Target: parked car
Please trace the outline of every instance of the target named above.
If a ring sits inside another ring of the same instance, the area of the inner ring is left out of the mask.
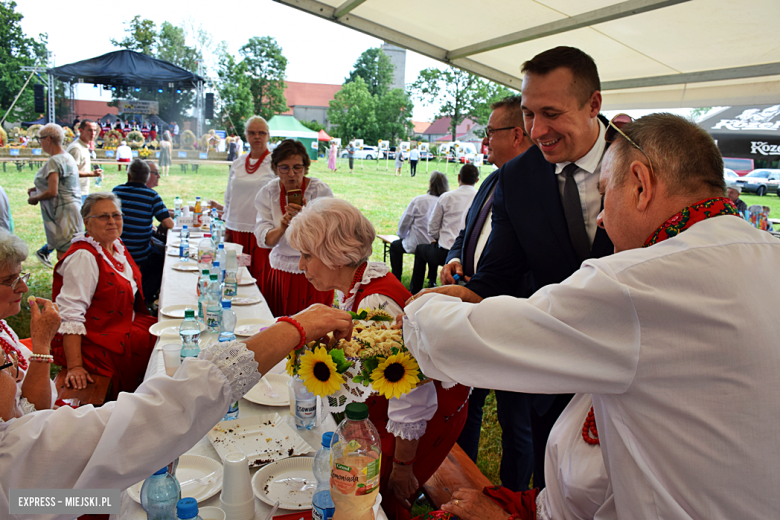
[[[734,184],[742,188],[742,192],[755,193],[760,196],[765,195],[768,191],[777,192],[780,187],[780,169],[757,169],[752,171],[748,174],[735,180]]]
[[[391,147],[387,150],[383,150],[382,153],[382,159],[389,159],[394,160],[395,158],[396,147]]]
[[[732,170],[728,168],[724,168],[724,180],[726,181],[727,185],[729,184],[733,184],[734,180],[739,178],[738,174]]]
[[[354,155],[354,159],[360,159],[373,160],[379,156],[379,152],[377,147],[371,146],[363,146],[363,148],[361,151],[357,146]],[[341,158],[348,158],[349,156],[348,152],[344,149],[341,154]]]
[[[754,159],[724,157],[724,167],[732,170],[738,174],[739,176],[743,176],[754,170]]]

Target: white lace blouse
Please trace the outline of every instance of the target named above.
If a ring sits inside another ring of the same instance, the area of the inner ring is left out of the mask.
[[[254,202],[257,213],[257,218],[254,230],[258,246],[265,248],[271,248],[266,242],[266,236],[269,231],[280,226],[283,215],[280,200],[281,188],[278,181],[268,183],[260,189]],[[268,257],[271,267],[288,273],[299,274],[304,272],[298,269],[300,253],[289,245],[284,233]],[[309,184],[304,193],[307,203],[322,197],[333,197],[332,191],[328,185],[316,178],[309,178]]]
[[[63,261],[57,264],[56,269],[63,278],[62,288],[56,299],[60,312],[62,322],[59,331],[63,334],[71,334],[86,335],[86,329],[84,325],[86,313],[91,304],[99,279],[99,268],[93,255],[85,250],[80,250],[71,254]],[[73,237],[73,243],[84,241],[90,244],[97,250],[107,263],[131,284],[133,294],[137,293],[138,287],[133,278],[133,272],[125,254],[125,248],[118,239],[114,243],[114,258],[122,262],[123,270],[119,270],[109,261],[103,248],[92,238],[80,233]]]
[[[224,199],[225,226],[229,229],[235,231],[253,233],[257,217],[257,211],[254,206],[255,199],[260,189],[276,177],[271,168],[271,156],[269,153],[255,172],[249,175],[246,171],[246,157],[241,157],[235,160],[231,166]],[[258,159],[250,159],[250,164],[255,165]]]
[[[388,403],[388,416],[387,431],[398,437],[407,440],[419,439],[425,434],[427,422],[432,419],[438,408],[436,389],[433,384],[425,384],[398,398],[391,398]],[[384,277],[389,271],[388,265],[378,262],[368,262],[361,281],[355,285],[346,299],[344,294],[338,290],[339,308],[347,310],[352,310],[355,296],[360,287],[374,279]],[[372,294],[361,300],[357,308],[383,309],[395,316],[402,313],[402,308],[393,300],[386,295],[378,294]]]

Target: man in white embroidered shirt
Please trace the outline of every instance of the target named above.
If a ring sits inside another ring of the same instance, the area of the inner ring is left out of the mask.
[[[473,164],[466,164],[461,169],[458,176],[459,188],[441,195],[435,205],[428,222],[428,234],[436,241],[431,244],[419,244],[415,251],[415,259],[410,286],[410,293],[415,294],[423,288],[426,266],[431,277],[431,285],[435,285],[438,267],[445,264],[447,256],[459,233],[464,224],[465,216],[477,192],[474,186],[479,181],[479,171]]]
[[[585,261],[580,269],[561,284],[548,285],[526,300],[501,295],[471,304],[440,294],[423,295],[407,306],[404,327],[405,342],[427,376],[444,381],[523,392],[592,393],[596,422],[614,497],[615,517],[633,519],[690,519],[775,518],[780,508],[780,449],[777,440],[780,429],[780,350],[774,345],[779,331],[776,316],[766,310],[780,308],[780,280],[770,274],[780,262],[780,242],[741,219],[725,193],[721,156],[715,143],[703,130],[681,117],[656,113],[626,125],[627,116],[616,116],[605,139],[615,141],[606,153],[599,181],[605,204],[599,220],[614,243],[616,255]]]

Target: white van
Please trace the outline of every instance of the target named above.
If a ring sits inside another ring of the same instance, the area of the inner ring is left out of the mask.
[[[466,164],[473,163],[474,159],[477,154],[477,150],[476,146],[472,143],[454,142],[455,152],[455,162]]]

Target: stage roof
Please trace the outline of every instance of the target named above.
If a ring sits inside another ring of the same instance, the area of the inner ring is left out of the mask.
[[[276,1],[442,61],[516,89],[521,87],[520,65],[541,51],[561,45],[578,47],[593,57],[599,69],[605,109],[700,107],[727,105],[770,104],[780,101],[780,47],[776,42],[776,21],[780,16],[780,3],[776,0],[752,0],[746,3],[727,0],[524,0],[475,2],[463,0],[396,0],[392,2],[377,0],[276,0]]]

